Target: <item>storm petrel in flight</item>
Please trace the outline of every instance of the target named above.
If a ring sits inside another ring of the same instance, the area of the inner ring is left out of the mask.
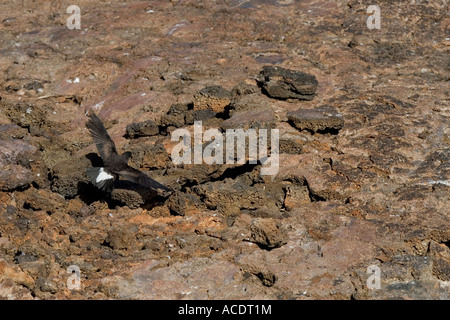
[[[171,191],[171,189],[152,179],[142,172],[129,166],[128,161],[131,157],[131,152],[125,152],[121,155],[118,154],[114,143],[107,132],[103,124],[96,114],[93,112],[89,115],[89,119],[86,125],[95,143],[102,160],[103,160],[103,167],[90,167],[85,170],[89,179],[97,188],[109,193],[113,190],[114,180],[120,176],[130,181],[151,189],[162,189],[166,191]]]

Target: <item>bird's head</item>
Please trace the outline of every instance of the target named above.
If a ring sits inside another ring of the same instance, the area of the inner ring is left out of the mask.
[[[124,152],[121,156],[122,159],[125,160],[126,163],[128,163],[128,160],[131,158],[132,154],[131,152],[127,151],[128,152]]]

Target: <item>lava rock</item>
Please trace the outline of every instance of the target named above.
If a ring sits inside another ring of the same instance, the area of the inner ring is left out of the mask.
[[[17,139],[21,139],[25,137],[27,135],[28,131],[25,129],[15,124],[4,124],[0,125],[0,139],[6,139],[10,138]]]
[[[278,220],[270,218],[255,218],[252,222],[250,229],[251,229],[251,236],[250,240],[256,243],[264,248],[271,249],[280,247],[288,242],[288,236],[286,230],[282,228],[281,224]]]
[[[51,192],[50,190],[44,189],[36,189],[32,187],[27,190],[24,193],[26,196],[24,204],[26,207],[36,211],[39,210],[43,210],[47,212],[47,214],[51,214],[63,209],[67,205],[64,200],[62,196],[56,193]]]
[[[133,165],[142,169],[161,169],[165,168],[170,161],[169,155],[162,145],[158,143],[153,144],[147,141],[136,140],[128,146],[128,151],[132,152],[132,160]]]
[[[185,116],[182,114],[176,115],[170,114],[166,114],[161,117],[161,125],[165,127],[172,126],[178,128],[184,126],[185,122]]]
[[[230,105],[232,95],[229,91],[225,89],[220,86],[209,86],[204,88],[194,95],[194,110],[209,109],[217,113],[224,112],[226,106]]]
[[[303,205],[307,204],[311,202],[310,198],[309,193],[308,187],[304,185],[291,185],[286,187],[286,195],[284,201],[284,205],[287,211],[291,211]]]
[[[185,122],[188,126],[194,123],[194,121],[206,121],[210,119],[212,119],[216,117],[216,113],[210,109],[204,109],[200,110],[189,110],[185,115]]]
[[[255,129],[265,129],[274,128],[276,124],[275,114],[272,109],[268,108],[262,109],[257,109],[246,111],[237,112],[230,118],[226,120],[220,125],[223,130],[230,129],[236,129],[241,128],[245,130],[250,128]]]
[[[278,99],[288,99],[311,100],[314,98],[318,86],[318,82],[315,76],[306,73],[272,66],[265,66],[260,73],[260,84],[268,96]]]
[[[270,287],[274,285],[277,279],[277,276],[271,272],[259,271],[256,275],[261,281],[264,286]]]
[[[127,125],[126,130],[126,136],[132,139],[138,137],[149,136],[153,136],[158,134],[159,132],[159,125],[155,122],[151,120],[147,120],[147,121],[136,123],[134,123]]]
[[[105,241],[112,249],[117,250],[126,249],[130,247],[135,241],[134,236],[133,238],[133,233],[125,232],[129,230],[113,230],[109,231],[105,240]]]
[[[34,176],[31,169],[31,163],[36,160],[36,156],[37,148],[29,144],[22,140],[16,139],[12,139],[10,140],[0,140],[0,190],[7,191],[11,191],[24,186],[28,185],[34,181]]]
[[[323,106],[313,109],[300,109],[293,111],[288,112],[287,115],[288,120],[299,130],[308,130],[313,132],[322,131],[337,131],[341,129],[344,124],[344,120],[342,114],[338,113],[335,108],[328,106]]]
[[[15,283],[28,287],[32,287],[34,285],[34,281],[32,277],[31,277],[25,272],[24,272],[18,268],[13,266],[10,266],[4,258],[0,259],[0,283],[3,283],[6,279],[10,279],[11,280]]]
[[[58,193],[63,196],[67,198],[71,198],[77,196],[78,192],[82,185],[91,185],[86,174],[86,168],[92,166],[91,162],[84,156],[77,157],[79,158],[65,160],[58,163],[52,168],[51,177],[51,190]]]
[[[432,271],[435,276],[439,279],[443,281],[450,281],[450,248],[446,245],[444,243],[440,244],[434,241],[430,241],[430,250],[432,258],[433,265],[432,266]]]
[[[121,205],[125,205],[132,209],[137,208],[144,204],[148,200],[154,197],[157,193],[157,191],[145,188],[135,183],[129,181],[123,180],[116,180],[114,184],[114,188],[111,194],[111,199],[117,202]]]
[[[270,99],[257,93],[251,93],[235,99],[230,103],[229,112],[231,116],[239,112],[247,111],[257,109],[266,110],[270,109],[270,105],[269,101]]]
[[[167,202],[168,208],[169,206],[170,212],[174,215],[178,215],[182,216],[195,214],[198,210],[196,208],[196,204],[200,204],[198,200],[195,196],[178,191],[173,193],[169,198]]]
[[[233,96],[242,96],[250,94],[259,93],[257,94],[261,93],[261,92],[260,88],[254,85],[248,84],[244,82],[240,83],[233,88],[231,92],[232,92]]]
[[[301,154],[302,152],[302,142],[297,139],[285,139],[281,138],[280,141],[279,153],[294,154]]]
[[[111,193],[111,199],[118,202],[122,205],[126,205],[130,208],[137,208],[144,204],[145,202],[141,195],[135,191],[123,189],[114,189]]]

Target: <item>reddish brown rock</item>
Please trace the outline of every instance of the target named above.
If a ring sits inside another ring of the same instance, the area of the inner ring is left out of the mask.
[[[53,1],[50,9],[36,1],[2,1],[0,47],[0,139],[10,142],[0,155],[4,188],[0,194],[0,299],[249,299],[448,299],[449,183],[448,79],[446,61],[448,19],[444,1],[383,1],[381,30],[367,30],[366,4],[356,1],[203,1],[103,2],[81,1],[81,29],[68,30],[64,5]],[[169,140],[175,128],[186,128],[192,135],[194,120],[202,120],[205,128],[261,127],[280,128],[280,161],[277,176],[260,176],[260,165],[174,165],[170,152],[176,143]],[[98,112],[120,153],[129,149],[134,155],[129,163],[176,190],[173,196],[147,199],[133,189],[117,188],[115,195],[102,195],[85,180],[85,166],[102,165],[85,125],[85,112],[92,108]],[[81,269],[81,290],[69,290],[67,267],[75,265]],[[380,289],[368,288],[368,266],[379,266],[381,273]],[[133,139],[126,138],[127,126],[134,123],[152,124],[137,131]],[[334,106],[328,114],[313,112],[322,106]],[[22,153],[24,145],[35,149],[36,153]],[[266,251],[273,243],[284,245]],[[297,119],[287,119],[300,109]]]
[[[274,128],[276,121],[274,112],[269,108],[264,109],[255,109],[248,111],[243,111],[234,113],[232,117],[226,120],[220,125],[223,130],[232,129],[245,129],[243,130],[252,129],[267,129]]]
[[[267,95],[273,98],[284,99],[288,99],[311,100],[314,98],[318,83],[315,76],[301,72],[273,66],[265,66],[260,73],[261,79],[261,85]]]
[[[20,268],[9,266],[8,264],[4,259],[0,259],[0,277],[4,282],[7,278],[8,279],[12,280],[13,282],[27,287],[32,288],[34,281],[29,275],[20,270],[17,270]]]
[[[432,271],[435,276],[439,279],[443,281],[450,281],[450,248],[445,243],[441,244],[436,243],[435,241],[431,241],[430,245],[430,249],[433,261],[433,267]]]
[[[25,137],[28,132],[27,131],[27,130],[17,125],[13,124],[3,124],[1,125],[0,126],[0,139],[6,139],[10,138],[15,139],[21,139]]]
[[[159,132],[159,128],[158,124],[151,120],[148,120],[144,122],[134,123],[127,125],[126,129],[126,133],[128,137],[132,139],[136,137],[149,136],[157,135]]]
[[[330,130],[335,132],[343,128],[344,122],[342,114],[338,113],[334,108],[327,106],[323,106],[313,109],[299,109],[295,111],[291,111],[287,113],[288,120],[299,130],[309,130],[313,132]]]
[[[60,162],[52,168],[52,181],[51,190],[58,193],[63,196],[68,198],[75,197],[79,192],[84,185],[89,185],[89,181],[86,175],[86,168],[92,165],[88,158],[84,154],[83,156],[75,157],[74,159],[70,159]]]
[[[286,186],[286,193],[284,201],[284,205],[287,211],[291,211],[301,206],[310,202],[311,202],[310,193],[307,186],[303,185],[291,184],[293,185],[290,185]]]
[[[230,105],[231,99],[231,93],[220,86],[210,86],[204,88],[194,95],[194,110],[209,109],[217,113],[223,112],[226,106]]]
[[[19,139],[10,139],[6,140],[0,140],[0,190],[12,190],[30,185],[36,178],[31,168],[35,166],[33,162],[37,160],[37,149],[33,146]]]
[[[257,218],[252,221],[251,228],[251,240],[259,245],[264,248],[271,249],[279,247],[287,243],[288,237],[286,232],[279,221],[273,219],[267,218]]]
[[[230,105],[230,110],[229,112],[232,117],[236,113],[248,111],[256,109],[262,110],[266,110],[270,109],[270,102],[268,98],[264,96],[259,93],[250,93],[236,98],[232,101]]]

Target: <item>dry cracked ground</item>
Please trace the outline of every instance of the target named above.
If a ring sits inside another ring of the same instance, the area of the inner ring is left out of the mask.
[[[66,8],[73,3],[65,0],[45,1],[0,1],[0,297],[8,299],[448,299],[450,287],[450,202],[449,13],[446,0],[380,1],[381,29],[368,29],[367,1],[280,0],[154,1],[76,1],[81,13],[80,29],[68,29]],[[171,152],[178,142],[170,141],[175,129],[193,130],[194,120],[201,120],[204,129],[279,129],[279,169],[276,175],[260,175],[262,163],[174,165]],[[86,126],[86,111],[93,109],[104,122],[119,151],[132,151],[131,165],[174,190],[169,196],[146,194],[119,180],[111,195],[103,194],[90,185],[84,172],[88,166],[102,165]]]

